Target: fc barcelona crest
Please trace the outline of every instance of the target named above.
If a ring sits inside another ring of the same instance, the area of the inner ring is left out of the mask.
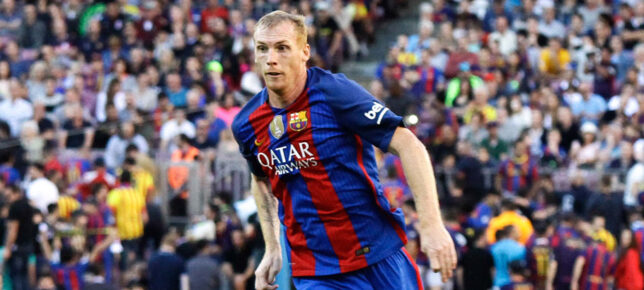
[[[295,131],[300,131],[307,127],[308,121],[306,114],[307,111],[298,111],[300,112],[291,113],[289,116],[289,128]]]
[[[269,125],[271,135],[276,139],[278,139],[283,135],[285,131],[284,128],[284,124],[282,120],[282,115],[276,115],[272,121],[271,120],[270,127]]]

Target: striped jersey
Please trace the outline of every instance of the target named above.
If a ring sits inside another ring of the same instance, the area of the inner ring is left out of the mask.
[[[58,263],[56,264],[51,264],[51,269],[54,275],[55,281],[59,288],[59,289],[72,290],[79,290],[84,289],[84,275],[88,267],[89,263],[79,263],[72,266],[66,266]]]
[[[554,257],[558,264],[555,279],[554,281],[555,285],[570,285],[572,280],[575,261],[580,256],[584,254],[584,250],[586,246],[586,243],[582,235],[573,228],[561,225],[557,230],[551,241],[551,245]]]
[[[273,194],[279,201],[279,217],[286,229],[286,248],[293,276],[315,276],[339,274],[357,270],[376,263],[400,250],[407,240],[404,227],[404,218],[401,210],[392,208],[385,197],[378,176],[373,145],[386,152],[394,132],[402,123],[402,118],[393,113],[361,87],[341,74],[333,74],[318,68],[310,68],[305,89],[292,104],[282,109],[270,107],[266,88],[252,98],[235,118],[232,128],[241,152],[248,161],[251,170],[256,176],[269,177]]]
[[[580,280],[580,290],[608,290],[608,277],[613,276],[615,271],[616,263],[616,256],[610,251],[609,251],[605,245],[601,243],[594,243],[588,247],[584,255],[585,257],[585,262],[582,274]]]

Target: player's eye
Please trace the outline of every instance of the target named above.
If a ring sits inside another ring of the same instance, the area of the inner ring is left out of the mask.
[[[259,46],[258,45],[257,50],[261,52],[265,52],[267,49],[267,47],[265,46]]]
[[[278,46],[278,50],[280,51],[284,51],[287,50],[288,47],[284,45],[280,45],[282,46]]]

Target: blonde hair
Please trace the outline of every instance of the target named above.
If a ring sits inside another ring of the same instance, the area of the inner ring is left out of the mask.
[[[307,27],[305,22],[305,18],[303,15],[295,14],[288,13],[280,10],[277,10],[265,15],[259,19],[255,26],[255,32],[261,28],[271,28],[276,26],[284,22],[290,22],[293,26],[296,33],[299,39],[305,43],[307,42]]]

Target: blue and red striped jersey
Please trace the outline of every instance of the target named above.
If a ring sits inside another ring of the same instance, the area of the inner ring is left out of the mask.
[[[499,174],[502,179],[501,183],[503,190],[512,193],[516,193],[520,188],[532,186],[530,185],[538,179],[538,170],[536,162],[532,158],[525,156],[527,157],[504,160],[499,167]]]
[[[551,240],[551,244],[555,261],[556,259],[558,265],[554,281],[555,285],[568,285],[571,283],[573,274],[574,266],[576,259],[584,253],[583,251],[586,247],[586,244],[582,236],[573,228],[565,226],[560,226]]]
[[[580,279],[580,290],[608,290],[608,277],[614,275],[616,264],[616,260],[615,255],[611,252],[601,243],[593,243],[586,251],[584,256],[585,258],[585,262],[581,278]]]
[[[231,129],[254,175],[267,177],[270,181],[273,195],[279,199],[279,218],[286,228],[286,248],[293,276],[309,276],[330,275],[354,271],[375,263],[400,250],[407,240],[404,227],[404,218],[401,210],[392,208],[385,197],[379,180],[373,145],[387,151],[394,132],[402,123],[402,118],[392,112],[360,86],[341,74],[333,74],[318,68],[310,68],[308,72],[306,87],[302,94],[290,105],[285,108],[273,108],[268,101],[268,93],[266,88],[250,100],[235,118]]]
[[[60,286],[66,290],[80,290],[84,288],[84,275],[88,267],[89,263],[78,263],[72,266],[67,266],[60,264],[52,264],[51,267],[54,277],[56,284]]]

